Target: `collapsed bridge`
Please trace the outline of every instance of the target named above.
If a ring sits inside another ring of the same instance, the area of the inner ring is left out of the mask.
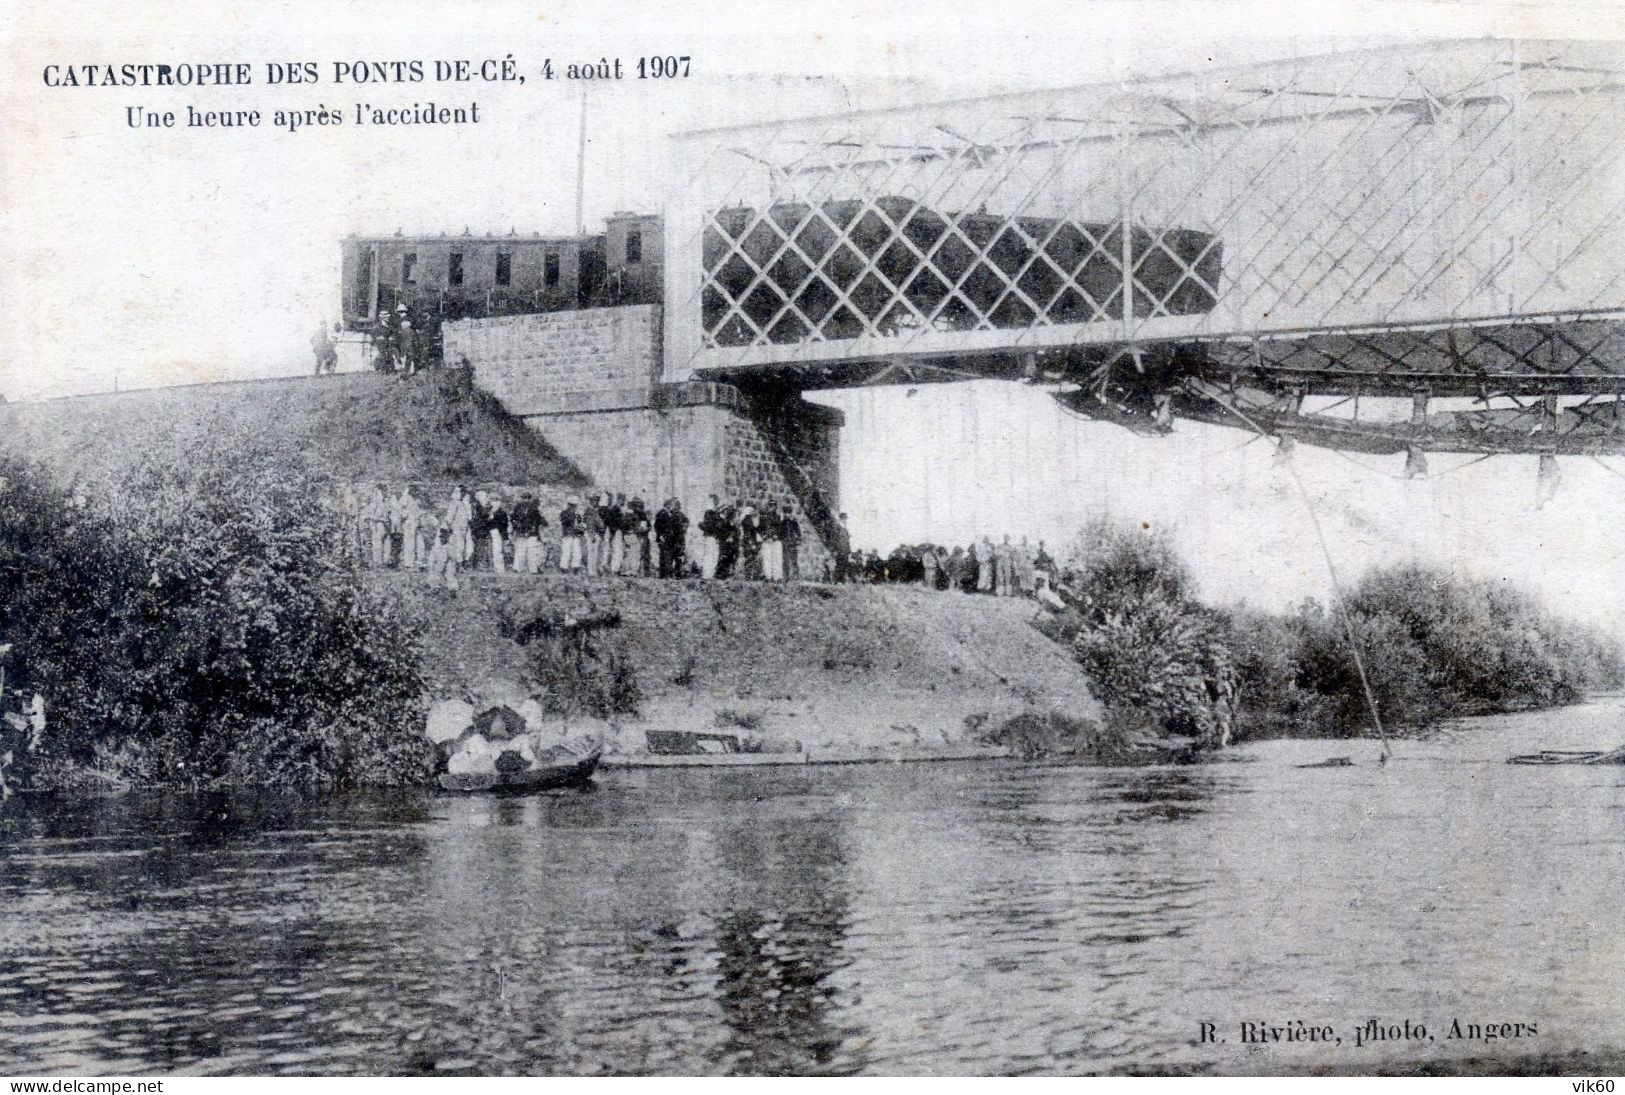
[[[1051,384],[1066,407],[1145,432],[1168,432],[1179,417],[1233,425],[1325,446],[1374,452],[1428,452],[1599,454],[1625,451],[1625,265],[1625,128],[1617,123],[1625,87],[1625,50],[1618,43],[1471,41],[1355,51],[1209,72],[697,132],[678,138],[686,178],[668,206],[664,380],[717,380],[769,397],[818,388],[999,378]]]

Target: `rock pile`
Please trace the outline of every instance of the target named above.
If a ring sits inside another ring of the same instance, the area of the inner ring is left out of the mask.
[[[509,681],[484,682],[472,702],[454,698],[437,699],[430,702],[425,734],[437,747],[437,771],[464,776],[488,775],[493,777],[525,771],[548,761],[547,753],[567,740],[565,724],[547,718],[539,701]]]

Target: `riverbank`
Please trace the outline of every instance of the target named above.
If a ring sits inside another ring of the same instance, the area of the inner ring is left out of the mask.
[[[573,721],[602,730],[612,760],[649,755],[649,733],[730,737],[746,752],[852,760],[874,755],[932,755],[986,744],[990,736],[1019,716],[1058,717],[1096,729],[1102,724],[1102,710],[1069,651],[1030,626],[1037,609],[1031,602],[940,594],[911,588],[715,582],[561,576],[466,576],[459,594],[432,589],[418,575],[378,574],[369,581],[401,598],[422,629],[426,686],[436,696],[476,694],[492,680],[522,682],[531,671],[529,650],[514,637],[535,621],[614,620],[613,638],[636,674],[637,712],[608,719],[579,718]]]

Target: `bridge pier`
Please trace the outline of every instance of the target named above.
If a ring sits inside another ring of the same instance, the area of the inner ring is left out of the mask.
[[[655,508],[675,495],[690,517],[691,558],[697,557],[698,520],[712,493],[730,502],[793,504],[802,521],[802,573],[821,573],[839,504],[839,434],[845,418],[839,411],[781,393],[751,393],[723,383],[662,381],[661,307],[646,305],[456,321],[445,324],[445,361],[470,367],[475,381],[604,489],[641,496]]]

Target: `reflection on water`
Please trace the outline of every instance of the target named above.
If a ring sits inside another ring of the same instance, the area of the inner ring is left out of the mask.
[[[0,1072],[643,1073],[1045,1072],[1358,1070],[1576,1050],[1625,1051],[1624,947],[1616,925],[1625,894],[1625,768],[1509,768],[1511,752],[1617,745],[1625,736],[1625,706],[1612,703],[1548,714],[1477,720],[1425,742],[1404,742],[1384,769],[1370,745],[1279,742],[1243,747],[1229,764],[1141,770],[962,764],[606,774],[588,791],[509,801],[410,794],[315,798],[281,795],[14,800],[0,816]],[[1241,1021],[1330,1023],[1347,1036],[1369,1017],[1428,1023],[1434,1042],[1333,1048],[1240,1046]],[[1489,1045],[1443,1039],[1451,1021],[1537,1023],[1538,1039]],[[1298,769],[1333,752],[1357,754],[1354,769]],[[1216,1021],[1225,1045],[1197,1044],[1200,1021]]]

